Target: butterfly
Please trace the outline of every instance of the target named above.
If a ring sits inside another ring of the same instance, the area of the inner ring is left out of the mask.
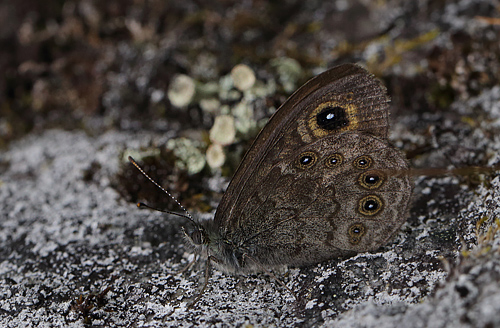
[[[349,256],[359,252],[375,250],[386,243],[398,230],[405,221],[412,191],[411,177],[407,174],[390,174],[394,172],[408,170],[408,164],[404,154],[388,142],[389,116],[389,97],[382,83],[363,68],[354,64],[345,64],[330,69],[308,81],[285,101],[258,135],[243,159],[232,179],[217,209],[213,220],[195,221],[188,212],[186,216],[195,227],[185,235],[198,254],[203,254],[221,270],[230,273],[241,273],[265,270],[285,265],[305,266],[331,259]],[[147,176],[131,157],[133,163]]]

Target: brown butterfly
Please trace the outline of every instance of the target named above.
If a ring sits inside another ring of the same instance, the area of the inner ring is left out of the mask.
[[[214,220],[198,222],[187,215],[196,227],[187,236],[198,252],[206,254],[222,271],[234,273],[260,270],[284,265],[303,266],[364,251],[374,250],[386,243],[405,221],[412,190],[411,179],[408,174],[396,175],[387,172],[408,170],[408,165],[404,155],[388,142],[388,98],[386,90],[376,78],[361,67],[353,64],[345,64],[331,69],[311,79],[294,93],[278,110],[259,134],[243,159],[217,209]]]

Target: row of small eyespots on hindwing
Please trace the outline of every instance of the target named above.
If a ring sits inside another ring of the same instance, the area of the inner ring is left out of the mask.
[[[370,190],[376,190],[380,188],[386,179],[382,172],[377,170],[367,170],[373,166],[374,160],[369,156],[363,155],[356,158],[352,163],[353,167],[362,171],[358,178],[358,183],[363,189]],[[383,206],[383,202],[381,198],[374,194],[370,194],[361,198],[358,203],[357,212],[364,216],[372,217],[381,212]],[[318,161],[318,156],[313,151],[308,151],[300,154],[297,165],[301,169],[311,169]],[[352,244],[358,244],[361,240],[362,236],[366,233],[366,227],[361,223],[355,223],[348,228],[349,239]],[[323,162],[323,164],[332,169],[341,165],[344,161],[342,154],[336,153],[326,156]]]

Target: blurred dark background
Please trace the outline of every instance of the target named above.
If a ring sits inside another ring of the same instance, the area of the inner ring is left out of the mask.
[[[498,26],[485,27],[491,35],[483,31],[479,39],[465,28],[461,31],[449,22],[438,20],[439,16],[446,15],[452,1],[348,1],[205,1],[183,0],[157,1],[4,1],[0,6],[2,26],[0,33],[0,68],[3,73],[0,79],[1,144],[33,130],[51,127],[100,129],[113,127],[126,128],[134,125],[129,120],[144,122],[169,117],[171,110],[168,100],[153,104],[150,100],[153,90],[166,90],[173,75],[181,72],[203,81],[213,80],[229,72],[234,65],[243,62],[258,70],[258,77],[265,79],[271,72],[269,62],[274,58],[285,56],[297,60],[306,71],[303,79],[313,74],[306,69],[329,66],[346,61],[362,61],[388,80],[408,79],[407,72],[398,78],[394,77],[393,66],[405,67],[425,64],[429,67],[411,74],[412,83],[393,86],[398,103],[412,108],[420,100],[418,92],[422,87],[413,83],[433,82],[423,92],[438,93],[431,88],[437,88],[441,94],[431,105],[444,107],[465,92],[477,92],[481,87],[498,83]],[[498,15],[494,2],[472,1],[461,12],[458,5],[454,14],[468,18],[468,24],[477,24],[474,17]],[[411,88],[415,94],[400,101],[396,96]],[[482,65],[468,66],[470,60],[480,60]],[[100,118],[90,125],[88,117]]]
[[[311,76],[328,67],[345,62],[359,62],[385,81],[393,100],[393,114],[410,113],[419,115],[447,109],[454,101],[476,95],[480,90],[498,84],[500,55],[498,37],[498,3],[494,1],[295,1],[168,0],[104,1],[39,1],[2,1],[0,8],[2,27],[0,31],[0,124],[0,146],[4,147],[11,141],[30,132],[56,127],[66,129],[82,129],[94,135],[115,128],[154,131],[170,131],[178,129],[209,129],[217,113],[203,111],[196,99],[184,108],[174,108],[167,97],[169,85],[176,74],[186,74],[199,84],[217,81],[238,64],[244,63],[253,69],[259,82],[276,81],[275,91],[252,103],[255,119],[268,116],[270,107],[276,108],[293,91],[281,77],[283,66],[275,63],[277,58],[292,59],[299,69],[291,87],[297,87]],[[237,101],[222,103],[233,106]]]

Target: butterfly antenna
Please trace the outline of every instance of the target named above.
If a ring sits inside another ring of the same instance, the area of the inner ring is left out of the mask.
[[[153,207],[144,203],[140,202],[138,204],[137,202],[137,207],[142,208],[146,208],[160,212],[174,215],[185,218],[191,220],[191,217],[188,216],[183,214],[171,211],[161,209]]]
[[[137,206],[140,207],[145,207],[151,209],[156,210],[160,212],[171,214],[186,218],[192,222],[197,228],[199,225],[193,218],[187,210],[172,194],[160,185],[147,174],[131,156],[128,156],[128,160],[150,181],[157,187],[170,197],[186,214],[182,214],[174,212],[163,210],[158,209],[150,206],[143,203],[138,203]]]

